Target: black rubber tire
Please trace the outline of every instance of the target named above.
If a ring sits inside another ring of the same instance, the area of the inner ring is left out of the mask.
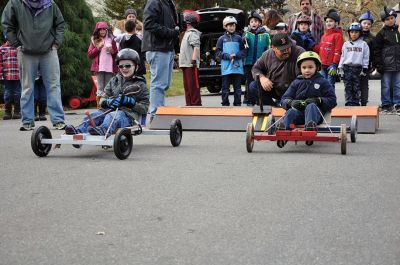
[[[351,119],[350,132],[350,136],[352,144],[353,143],[357,142],[356,141],[358,126],[358,120],[356,115],[353,115]]]
[[[133,144],[133,139],[131,134],[131,130],[127,128],[120,128],[116,133],[114,139],[113,147],[115,156],[119,159],[122,160],[128,158],[132,150]]]
[[[341,149],[341,154],[344,155],[347,153],[347,139],[346,124],[342,124],[341,126],[340,133]]]
[[[183,133],[181,121],[178,119],[173,119],[170,125],[170,141],[173,147],[176,147],[180,145],[182,138]]]
[[[308,146],[312,146],[314,142],[315,141],[307,141],[304,143]]]
[[[246,148],[248,153],[251,153],[253,149],[254,143],[254,127],[252,123],[248,123],[247,125],[246,132]]]
[[[50,130],[45,126],[40,126],[35,129],[32,133],[31,138],[31,147],[33,151],[37,156],[42,157],[47,156],[50,151],[53,145],[49,144],[41,144],[41,140],[44,139],[52,139],[52,136]]]
[[[279,148],[283,148],[286,144],[287,141],[283,140],[277,140],[277,145]]]
[[[276,128],[275,130],[275,126],[271,127],[271,125],[275,123],[275,118],[271,113],[268,117],[268,119],[266,124],[266,128],[272,127],[267,131],[268,135],[272,135],[275,134]]]

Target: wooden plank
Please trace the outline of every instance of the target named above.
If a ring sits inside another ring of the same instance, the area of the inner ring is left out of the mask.
[[[180,107],[168,106],[164,106],[157,109],[157,115],[163,115],[186,116],[245,116],[249,117],[252,116],[252,108],[230,107]]]

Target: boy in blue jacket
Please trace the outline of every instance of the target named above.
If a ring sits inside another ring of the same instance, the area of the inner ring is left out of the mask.
[[[216,47],[216,56],[221,59],[222,90],[222,106],[230,106],[229,97],[229,92],[230,84],[233,83],[234,91],[234,106],[241,106],[241,82],[244,71],[242,59],[246,56],[246,52],[241,36],[235,33],[237,21],[233,16],[227,16],[223,21],[223,25],[226,30],[226,33],[218,39]]]
[[[295,44],[303,48],[307,51],[312,51],[314,46],[316,45],[316,43],[311,33],[310,26],[311,24],[311,20],[309,16],[305,15],[301,15],[297,20],[296,25],[297,26],[296,30],[292,33],[290,37],[297,42]]]
[[[252,11],[249,17],[249,26],[243,35],[243,39],[245,47],[247,54],[244,60],[244,70],[246,81],[246,89],[243,103],[254,106],[255,102],[248,102],[248,89],[251,82],[254,81],[251,70],[253,66],[257,59],[261,57],[262,53],[267,50],[271,47],[271,42],[270,35],[262,25],[262,19],[260,15],[256,11]]]
[[[329,111],[337,105],[336,97],[334,89],[327,79],[324,78],[319,72],[321,68],[321,62],[317,53],[310,51],[305,51],[297,58],[297,66],[300,70],[302,75],[298,76],[291,84],[288,89],[282,97],[281,104],[287,111],[285,115],[283,123],[279,123],[277,126],[278,129],[283,129],[290,130],[290,124],[300,125],[304,124],[306,130],[316,130],[316,126],[322,122],[322,115]]]

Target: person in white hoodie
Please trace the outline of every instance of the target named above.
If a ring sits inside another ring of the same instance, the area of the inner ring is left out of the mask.
[[[352,23],[348,28],[349,40],[345,42],[342,47],[342,51],[341,58],[339,64],[339,72],[343,78],[344,83],[345,87],[345,106],[360,106],[361,94],[360,82],[360,78],[368,74],[369,58],[369,53],[370,53],[368,44],[361,38],[360,39],[362,29],[360,23]]]

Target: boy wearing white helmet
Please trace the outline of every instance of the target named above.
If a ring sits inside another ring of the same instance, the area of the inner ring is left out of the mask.
[[[145,78],[141,76],[136,75],[140,61],[139,54],[134,50],[126,48],[118,52],[115,60],[119,69],[119,73],[111,79],[105,88],[105,95],[100,102],[102,109],[96,111],[91,114],[96,126],[91,126],[87,117],[85,117],[82,123],[76,127],[68,124],[65,128],[65,133],[71,135],[79,133],[88,133],[92,135],[107,135],[108,136],[120,128],[132,126],[135,120],[140,121],[141,115],[146,115],[149,105],[149,95]]]
[[[343,79],[345,87],[345,106],[360,106],[361,95],[360,82],[360,78],[365,76],[368,74],[369,56],[370,53],[368,44],[361,38],[361,25],[358,23],[352,23],[348,28],[349,40],[345,42],[342,48],[341,58],[338,66],[339,72],[343,75]]]
[[[233,16],[224,17],[223,25],[227,32],[218,39],[216,47],[216,55],[221,61],[222,89],[222,106],[230,106],[229,97],[229,89],[231,84],[233,84],[234,90],[234,106],[241,106],[241,82],[244,71],[242,59],[246,57],[246,51],[241,36],[235,33],[237,21]]]

